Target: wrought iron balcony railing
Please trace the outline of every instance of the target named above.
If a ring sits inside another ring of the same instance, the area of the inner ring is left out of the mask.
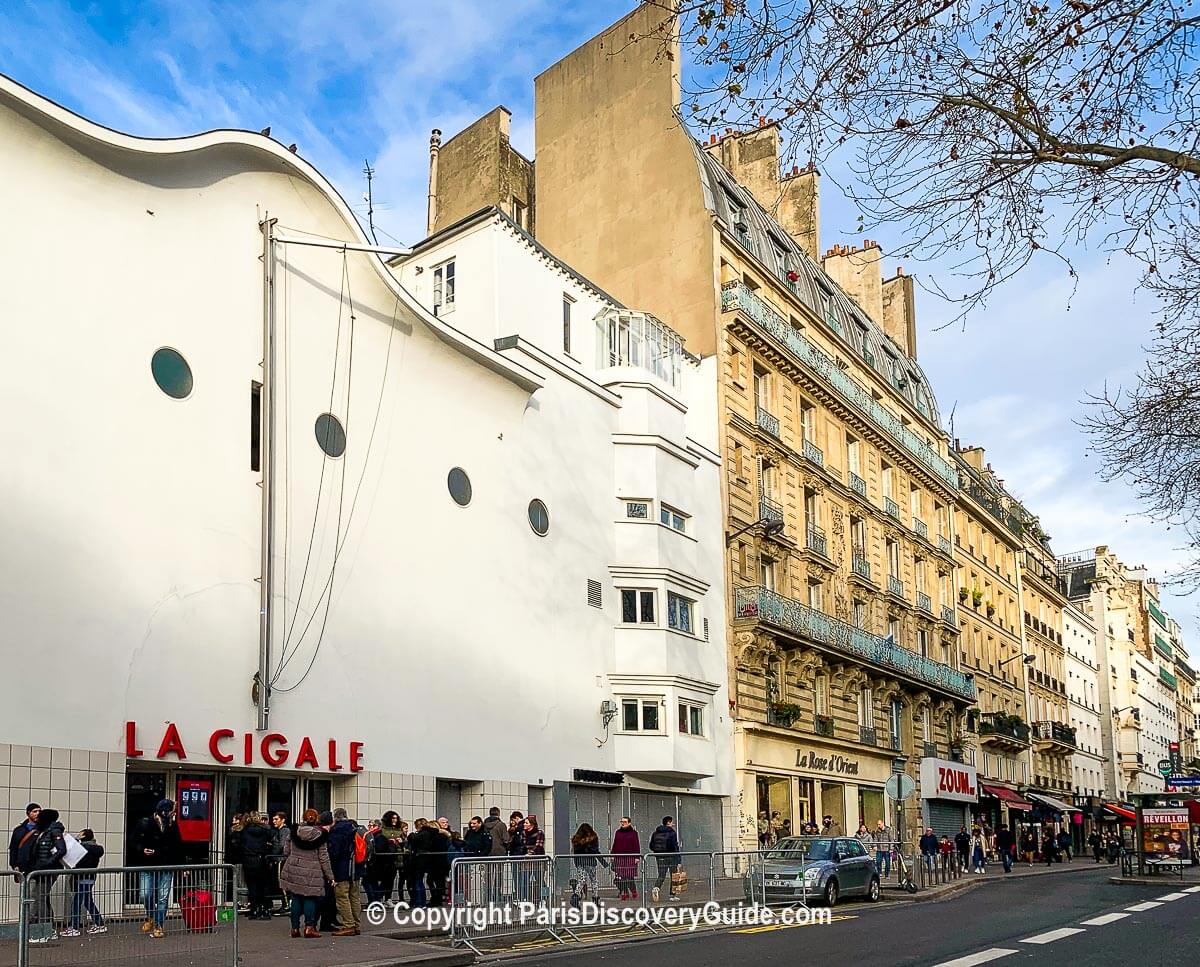
[[[856,550],[852,555],[852,568],[854,573],[869,581],[871,578],[871,566],[869,561],[865,555]]]
[[[783,508],[779,503],[770,498],[764,496],[759,498],[759,519],[768,522],[782,522],[784,518]]]
[[[820,379],[929,470],[953,491],[958,488],[958,475],[955,469],[929,445],[872,396],[869,390],[839,367],[834,360],[816,347],[802,334],[792,329],[787,320],[737,279],[722,285],[722,311],[738,310],[771,336]]]
[[[913,517],[913,529],[918,536],[926,540],[929,538],[929,533],[927,524],[918,518]]]
[[[1039,721],[1034,723],[1033,730],[1033,735],[1036,740],[1047,740],[1074,747],[1076,746],[1076,729],[1061,723],[1049,721]]]
[[[827,737],[833,737],[835,731],[834,720],[832,716],[822,715],[816,715],[814,718],[814,731],[816,735]]]
[[[780,424],[778,418],[762,407],[757,405],[756,410],[756,422],[759,427],[778,439],[780,436]]]
[[[901,518],[900,508],[897,502],[891,498],[884,496],[884,509],[887,514],[897,520]]]
[[[824,460],[823,451],[809,440],[805,439],[802,447],[804,457],[811,462],[819,466],[824,466]]]
[[[1030,739],[1030,726],[1023,722],[1018,722],[1008,718],[1002,719],[992,716],[984,716],[979,723],[979,735],[997,735],[1007,737],[1023,743],[1028,743]]]
[[[973,677],[938,661],[908,650],[898,644],[854,626],[780,594],[759,586],[736,588],[734,604],[736,619],[750,619],[779,628],[886,671],[898,674],[968,701],[973,701],[976,693]]]
[[[867,487],[865,479],[850,470],[849,475],[850,484],[853,490],[861,496],[865,497],[867,493]]]
[[[941,608],[941,620],[953,627],[957,627],[956,610],[951,606],[943,605]]]
[[[929,595],[924,592],[916,591],[916,602],[919,609],[933,615],[933,610],[932,601]]]
[[[927,758],[934,758],[938,757],[938,748],[936,743],[927,741],[923,743],[923,755]]]
[[[1178,690],[1178,681],[1177,677],[1165,668],[1161,666],[1159,668],[1159,679],[1172,690]]]
[[[905,586],[903,581],[897,576],[889,574],[888,579],[888,592],[901,598],[905,598]]]
[[[860,742],[867,745],[876,746],[878,742],[876,729],[871,727],[860,726],[859,732],[860,738]]]
[[[943,535],[939,535],[937,539],[937,544],[940,551],[947,555],[952,555],[952,547],[950,539]]]
[[[826,536],[822,528],[815,524],[809,523],[806,529],[806,547],[824,557],[828,557]]]

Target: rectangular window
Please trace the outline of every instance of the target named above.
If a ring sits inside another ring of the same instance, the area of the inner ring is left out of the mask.
[[[622,613],[621,622],[627,624],[655,624],[655,592],[650,590],[630,589],[620,589]]]
[[[917,633],[919,653],[923,656],[928,657],[928,631],[925,629],[919,629]]]
[[[514,222],[522,229],[528,231],[528,208],[526,204],[515,196],[512,196],[512,212]]]
[[[859,698],[859,724],[864,727],[871,728],[874,726],[874,713],[873,692],[868,686],[861,690]]]
[[[850,435],[847,435],[847,465],[850,472],[862,478],[861,459],[861,445],[859,441]]]
[[[452,259],[437,266],[433,269],[433,310],[435,317],[453,308],[455,301],[455,261]]]
[[[733,447],[735,476],[739,478],[745,478],[745,447],[740,443],[735,442]]]
[[[259,472],[261,468],[261,424],[262,420],[261,397],[262,384],[258,382],[252,382],[251,386],[250,409],[250,469],[254,472]]]
[[[770,392],[769,373],[755,363],[753,377],[754,395],[757,406],[769,412],[770,408]]]
[[[867,627],[867,605],[865,601],[857,600],[853,604],[853,617],[855,626],[865,630]]]
[[[564,294],[562,302],[563,347],[564,353],[571,353],[571,316],[574,300],[570,297]]]
[[[900,547],[898,542],[893,540],[886,541],[886,550],[889,573],[889,575],[898,578],[900,575]]]
[[[660,700],[656,698],[625,698],[621,700],[622,714],[622,731],[629,732],[645,732],[656,733],[661,731],[659,718]]]
[[[819,581],[814,581],[810,580],[808,586],[808,603],[810,607],[818,611],[823,611],[823,584]]]
[[[816,408],[808,403],[801,402],[801,422],[803,434],[803,439],[816,445],[818,442],[816,438]]]
[[[660,506],[660,522],[665,525],[683,533],[686,529],[686,524],[687,516],[672,508],[664,504]]]
[[[629,519],[642,520],[648,520],[650,504],[646,501],[626,501],[626,516]]]
[[[828,710],[828,678],[824,675],[818,675],[815,680],[814,693],[814,708],[817,715],[826,715]]]
[[[890,713],[890,726],[893,748],[898,749],[900,744],[901,734],[902,708],[901,703],[897,700],[893,700],[891,704]]]
[[[703,736],[703,707],[691,703],[681,702],[678,705],[678,724],[680,733],[697,736]]]
[[[922,709],[921,720],[921,725],[923,741],[927,743],[932,741],[932,737],[931,714],[930,710],[927,706]]]
[[[893,497],[893,471],[891,466],[885,462],[881,461],[881,486],[883,496],[889,498]]]
[[[693,632],[693,612],[694,602],[673,592],[668,592],[668,619],[669,627],[675,630],[690,634]]]
[[[764,557],[760,559],[760,585],[769,591],[776,591],[776,562],[772,559]]]
[[[894,618],[889,620],[888,625],[888,636],[892,639],[894,643],[899,644],[900,638],[900,624],[899,620]]]
[[[915,520],[921,519],[921,494],[918,488],[914,487],[910,489],[910,507],[911,517]]]

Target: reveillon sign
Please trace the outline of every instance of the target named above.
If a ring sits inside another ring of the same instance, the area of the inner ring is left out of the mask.
[[[335,772],[345,770],[354,773],[362,771],[363,742],[350,741],[344,745],[335,739],[315,743],[307,736],[303,737],[293,752],[285,735],[273,732],[259,736],[252,732],[237,734],[233,729],[216,729],[208,735],[206,748],[210,756],[219,763],[247,766],[264,765],[274,768],[289,766],[296,769],[305,768]],[[181,761],[187,760],[187,752],[178,728],[174,723],[167,723],[157,748],[149,754],[160,760],[171,758]],[[125,754],[133,759],[148,754],[138,744],[137,723],[129,721],[125,729]]]
[[[796,768],[838,775],[844,775],[857,776],[859,772],[859,762],[847,758],[840,754],[834,754],[824,755],[814,751],[797,750]]]

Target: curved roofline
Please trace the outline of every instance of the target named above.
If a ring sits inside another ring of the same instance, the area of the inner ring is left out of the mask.
[[[0,94],[18,102],[50,121],[107,146],[143,155],[173,156],[210,148],[238,145],[259,151],[282,163],[321,192],[335,209],[353,237],[343,240],[354,244],[371,245],[354,214],[338,191],[316,167],[269,136],[242,129],[219,128],[181,137],[153,138],[128,134],[95,122],[26,87],[6,74],[0,73]],[[460,352],[531,393],[543,387],[544,382],[536,373],[505,358],[484,344],[447,325],[427,310],[402,286],[376,253],[369,260],[387,289],[436,336]]]

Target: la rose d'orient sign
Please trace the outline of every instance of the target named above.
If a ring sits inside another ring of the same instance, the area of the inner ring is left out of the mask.
[[[314,743],[307,735],[293,749],[285,735],[275,732],[258,735],[252,732],[236,733],[233,729],[213,730],[207,737],[207,752],[218,763],[250,766],[261,764],[274,768],[289,766],[296,769],[305,768],[335,772],[345,770],[353,773],[362,772],[363,742],[350,741],[343,746],[337,739]],[[151,755],[160,760],[171,758],[181,761],[188,760],[187,751],[178,728],[174,723],[167,722],[156,750],[150,745]],[[147,751],[140,746],[137,723],[128,721],[125,728],[125,755],[132,758],[147,756]]]

